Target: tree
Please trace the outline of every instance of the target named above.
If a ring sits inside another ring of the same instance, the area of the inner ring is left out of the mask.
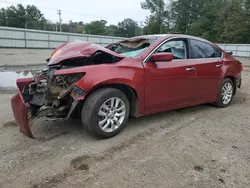
[[[47,20],[45,24],[44,25],[44,30],[51,31],[56,31],[56,24],[51,21]]]
[[[221,24],[219,20],[220,15],[221,11],[226,5],[227,2],[222,0],[210,0],[209,2],[205,0],[200,0],[198,1],[199,3],[196,11],[197,13],[195,18],[195,15],[193,19],[190,23],[188,30],[188,34],[195,35],[208,39],[214,42],[216,42],[219,36],[219,31],[221,27]],[[221,8],[218,10],[217,6]]]
[[[105,20],[100,20],[96,21],[93,21],[89,23],[86,24],[84,28],[84,32],[87,34],[100,35],[106,35],[107,33],[107,25],[106,27],[107,21]]]
[[[3,26],[7,26],[7,22],[6,9],[2,8],[1,7],[0,14],[0,25]]]
[[[247,12],[250,13],[250,0],[244,0],[244,6]]]
[[[69,23],[62,24],[62,30],[63,32],[78,33],[83,33],[84,31],[84,25],[82,21],[78,22],[74,22],[70,20]]]
[[[154,34],[159,33],[159,26],[154,15],[150,15],[150,16],[146,18],[145,25],[144,29],[143,27],[143,32],[146,34]]]
[[[189,32],[191,24],[199,17],[200,8],[201,0],[175,0],[177,1],[173,1],[171,5],[171,20],[172,18],[174,25],[173,23],[174,30],[178,31],[176,32],[184,33],[184,34]]]
[[[142,10],[143,9],[145,9],[150,11],[151,13],[150,17],[148,18],[148,22],[145,22],[149,24],[150,22],[150,26],[146,29],[148,33],[164,33],[164,31],[163,27],[165,27],[165,21],[167,18],[169,13],[168,12],[165,8],[166,8],[166,4],[165,4],[164,0],[145,0],[145,1],[141,3]],[[152,31],[151,29],[152,27]]]
[[[177,0],[172,2],[171,7],[171,17],[173,21],[173,30],[178,31],[176,32],[182,33],[199,36],[210,40],[216,42],[219,36],[220,30],[224,28],[221,27],[221,21],[218,21],[220,16],[221,10],[227,5],[229,0],[209,0],[211,1],[203,0],[188,0],[190,1],[182,0]]]
[[[47,21],[39,9],[33,5],[27,5],[25,10],[26,14],[25,16],[27,25],[27,28],[34,29],[44,29],[44,26]]]
[[[247,18],[248,13],[243,7],[243,2],[240,0],[231,0],[228,4],[221,12],[220,16],[221,30],[220,37],[218,40],[219,42],[232,43],[245,43],[249,42],[249,24]]]
[[[107,35],[114,36],[120,36],[119,29],[120,28],[116,25],[111,25],[107,27]]]
[[[244,6],[247,16],[248,29],[250,33],[250,0],[245,0],[244,2]],[[250,43],[250,36],[249,36],[246,42]]]
[[[5,8],[7,9],[2,8],[0,12],[0,24],[3,26],[16,27],[20,28],[39,29],[44,29],[44,27],[47,21],[39,9],[33,5],[27,5],[25,8],[23,5],[19,4],[16,6],[12,6]]]
[[[81,21],[77,23],[77,27],[76,32],[79,33],[83,33],[84,31],[84,23]]]
[[[119,36],[124,37],[132,37],[138,34],[137,31],[138,33],[138,27],[139,29],[138,23],[133,20],[129,18],[125,19],[121,22],[118,23],[118,26]]]

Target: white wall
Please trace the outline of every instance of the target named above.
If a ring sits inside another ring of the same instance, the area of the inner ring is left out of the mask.
[[[223,50],[227,51],[231,51],[233,52],[233,56],[242,57],[250,57],[250,44],[218,44]]]
[[[0,47],[3,48],[9,48],[7,47],[16,48],[39,48],[50,49],[58,47],[61,44],[68,41],[76,39],[92,42],[104,46],[124,39],[124,38],[109,36],[90,35],[82,34],[67,33],[53,32],[37,30],[29,30],[17,28],[5,27],[1,27],[0,25]]]

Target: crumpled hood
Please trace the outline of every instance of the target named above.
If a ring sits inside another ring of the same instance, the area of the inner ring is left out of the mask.
[[[77,40],[77,41],[66,42],[57,48],[52,55],[48,63],[48,65],[54,65],[59,63],[64,60],[68,59],[77,58],[84,58],[92,56],[92,55],[98,51],[106,52],[107,53],[116,57],[124,58],[125,57],[121,55],[108,49],[96,44],[84,41]]]

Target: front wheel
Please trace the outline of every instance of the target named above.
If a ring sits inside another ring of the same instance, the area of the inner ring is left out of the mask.
[[[104,88],[96,91],[89,96],[83,106],[81,118],[82,118],[82,122],[87,131],[93,136],[99,138],[109,138],[114,136],[118,134],[124,127],[126,123],[129,116],[130,107],[129,102],[125,94],[121,91],[117,89],[111,88]]]
[[[228,106],[231,102],[233,98],[234,92],[234,84],[230,78],[225,78],[222,83],[220,89],[217,99],[216,104],[217,107],[223,108]]]

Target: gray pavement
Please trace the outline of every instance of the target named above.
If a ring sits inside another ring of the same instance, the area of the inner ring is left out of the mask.
[[[30,65],[37,65],[46,64],[45,59],[47,59],[50,55],[52,51],[53,50],[41,49],[18,49],[4,48],[0,48],[0,67],[3,66],[11,66]]]

